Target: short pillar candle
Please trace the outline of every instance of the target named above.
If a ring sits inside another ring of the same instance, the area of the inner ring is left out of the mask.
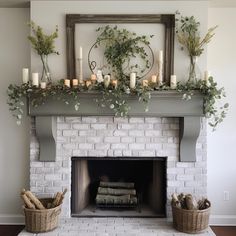
[[[38,87],[39,85],[39,73],[32,73],[32,85]]]
[[[132,72],[130,75],[130,88],[133,89],[135,88],[136,84],[136,73]]]
[[[70,87],[70,80],[69,79],[65,79],[64,81],[64,85],[68,87]]]

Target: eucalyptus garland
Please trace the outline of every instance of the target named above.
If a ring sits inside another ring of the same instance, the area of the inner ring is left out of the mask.
[[[40,106],[46,103],[48,99],[55,99],[60,101],[67,105],[73,105],[75,110],[79,110],[80,103],[79,100],[79,96],[81,92],[98,91],[101,95],[101,99],[97,98],[98,105],[102,107],[107,107],[112,110],[116,116],[124,117],[128,115],[130,108],[127,101],[130,95],[136,96],[139,101],[144,103],[144,111],[148,112],[148,104],[151,98],[151,91],[157,91],[170,90],[170,87],[164,85],[160,87],[153,86],[143,87],[139,83],[135,89],[131,90],[125,85],[114,88],[111,86],[107,88],[102,84],[91,84],[89,87],[81,86],[69,88],[63,84],[63,80],[55,84],[49,84],[45,90],[31,85],[29,83],[20,85],[9,85],[7,92],[8,94],[8,100],[9,108],[13,115],[17,120],[17,124],[21,123],[25,98],[29,99],[30,104],[34,107]],[[229,103],[219,104],[219,101],[226,96],[225,93],[224,88],[217,88],[217,84],[211,76],[208,81],[204,80],[200,80],[196,82],[178,82],[176,91],[182,94],[182,98],[187,102],[199,91],[204,97],[204,111],[205,117],[209,119],[209,125],[215,130],[216,126],[224,120],[229,106]]]

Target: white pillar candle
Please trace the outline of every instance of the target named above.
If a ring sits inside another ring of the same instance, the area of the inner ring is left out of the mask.
[[[23,83],[27,83],[29,80],[29,69],[27,68],[23,68],[22,71],[22,79]]]
[[[163,62],[163,51],[161,49],[159,52],[159,63],[160,61]]]
[[[72,82],[73,87],[74,86],[78,86],[78,79],[73,79]]]
[[[163,82],[163,51],[161,50],[159,51],[158,70],[158,80],[160,86]]]
[[[148,80],[144,79],[143,81],[142,79],[142,86],[144,87],[148,87]]]
[[[204,78],[207,82],[209,80],[207,79],[211,76],[211,72],[209,71],[205,71],[204,74]]]
[[[153,83],[157,83],[157,76],[156,75],[152,75],[151,78],[151,82]]]
[[[104,86],[107,88],[108,87],[110,83],[111,77],[110,75],[105,75],[104,78]]]
[[[38,87],[39,85],[39,73],[32,73],[32,85]]]
[[[171,89],[176,89],[177,83],[177,79],[176,75],[171,75],[171,79],[170,83]]]
[[[96,74],[91,74],[91,77],[90,78],[93,83],[95,83],[97,79],[97,78]]]
[[[40,85],[41,89],[45,89],[47,84],[46,82],[41,82]]]
[[[130,88],[133,89],[135,88],[136,84],[136,73],[132,72],[131,74],[130,72]]]
[[[65,79],[64,81],[64,85],[68,87],[70,87],[70,80],[69,79]]]
[[[82,47],[80,45],[79,52],[79,59],[82,59],[83,57],[83,56],[82,53],[83,55],[82,51]]]

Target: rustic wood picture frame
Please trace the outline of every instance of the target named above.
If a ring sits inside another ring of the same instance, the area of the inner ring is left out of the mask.
[[[132,23],[136,24],[143,23],[163,24],[165,26],[164,55],[164,61],[163,76],[164,80],[168,85],[170,82],[170,77],[173,73],[174,65],[174,47],[175,25],[175,15],[173,14],[122,14],[112,15],[108,14],[104,15],[80,14],[66,14],[66,35],[67,43],[66,41],[67,51],[67,75],[68,79],[72,79],[76,78],[76,69],[75,46],[75,25],[81,23],[106,23],[110,24],[115,23]]]

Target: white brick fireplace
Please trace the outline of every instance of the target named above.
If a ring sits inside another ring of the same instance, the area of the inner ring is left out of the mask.
[[[166,209],[167,217],[171,216],[170,197],[173,192],[182,193],[180,192],[191,193],[197,196],[206,195],[206,173],[207,169],[206,162],[206,128],[204,119],[202,119],[200,136],[199,136],[196,148],[196,162],[179,162],[179,118],[173,118],[143,117],[119,118],[108,116],[83,116],[81,117],[57,117],[57,124],[56,151],[56,162],[42,162],[38,161],[39,149],[39,144],[35,134],[35,122],[32,117],[32,129],[30,151],[30,189],[40,197],[45,197],[54,195],[58,191],[62,191],[65,187],[69,190],[63,205],[63,216],[67,217],[71,217],[71,174],[72,156],[95,157],[129,157],[133,156],[138,157],[150,157],[167,156],[167,202]]]

